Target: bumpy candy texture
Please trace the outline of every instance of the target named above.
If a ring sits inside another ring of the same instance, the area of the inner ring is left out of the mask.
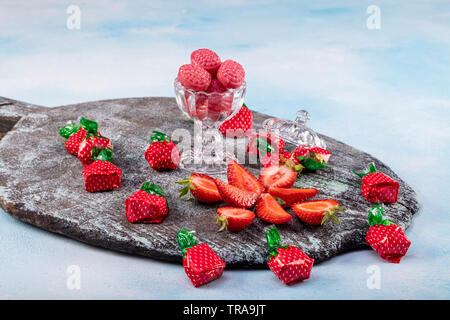
[[[205,243],[201,243],[187,249],[187,251],[183,259],[184,270],[194,286],[197,287],[201,286],[220,277],[225,269],[225,262],[221,260],[219,256]]]
[[[241,86],[244,81],[245,77],[245,72],[243,67],[238,62],[231,60],[225,60],[220,66],[217,72],[217,79],[223,84],[225,88],[230,89],[235,89]]]
[[[406,237],[405,233],[400,227],[394,224],[388,225],[383,225],[375,225],[370,227],[366,235],[366,241],[381,257],[389,262],[395,263],[399,263],[401,259],[406,253],[411,243]]]
[[[94,162],[95,155],[99,153],[102,149],[114,149],[109,139],[103,137],[99,136],[90,136],[82,140],[80,144],[77,157],[82,163],[84,167]]]
[[[121,184],[121,179],[122,171],[117,167],[108,161],[97,160],[85,167],[82,173],[84,177],[85,183],[85,187],[87,192],[94,192],[114,189],[116,188],[120,188]]]
[[[80,128],[80,130],[69,137],[67,141],[65,141],[65,147],[68,153],[74,155],[78,155],[79,147],[82,140],[86,138],[87,133],[85,129],[84,128]]]
[[[251,134],[253,126],[253,116],[251,111],[247,107],[243,106],[232,118],[231,118],[223,123],[220,127],[220,132],[224,135],[228,137],[234,137],[239,138],[247,136]]]
[[[314,263],[314,259],[309,257],[302,251],[299,248],[288,245],[286,248],[278,247],[278,254],[274,257],[272,256],[268,262],[268,265],[272,272],[282,281],[286,284],[289,285],[293,284],[299,281],[305,280],[309,278]]]
[[[201,67],[196,65],[191,64],[187,64],[180,67],[178,73],[178,80],[186,89],[190,89],[196,91],[206,91],[210,85],[211,79],[211,74],[207,71]]]
[[[191,57],[191,63],[194,65],[200,66],[201,67],[213,75],[215,75],[221,64],[221,62],[220,58],[216,53],[211,50],[207,49],[199,49],[192,52]]]
[[[399,183],[388,176],[382,173],[375,172],[377,173],[370,173],[363,177],[361,181],[362,181],[361,192],[366,199],[370,202],[393,203],[397,202],[399,189]]]
[[[126,216],[128,220],[132,223],[160,223],[168,216],[169,212],[168,206],[165,198],[161,196],[149,193],[143,190],[139,190],[130,197],[126,199],[125,204]]]

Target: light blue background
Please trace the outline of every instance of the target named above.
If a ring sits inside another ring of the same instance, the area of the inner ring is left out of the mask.
[[[188,62],[190,52],[205,46],[218,52],[223,59],[230,58],[241,62],[246,69],[248,86],[246,101],[253,109],[283,118],[292,118],[302,105],[312,114],[311,127],[374,155],[389,165],[418,192],[421,208],[406,234],[413,243],[400,265],[385,263],[373,251],[365,250],[344,254],[314,267],[311,280],[287,288],[268,270],[227,270],[221,279],[199,289],[192,288],[181,266],[99,249],[20,223],[2,212],[0,218],[0,298],[92,298],[177,299],[181,298],[238,299],[328,299],[333,298],[366,299],[446,299],[450,298],[449,249],[449,201],[450,178],[448,166],[450,138],[450,3],[446,1],[330,1],[299,2],[245,1],[117,1],[8,1],[0,0],[0,95],[41,105],[54,106],[92,100],[139,96],[172,96],[172,81],[180,65]],[[78,5],[81,10],[81,30],[69,30],[66,26],[68,4]],[[81,269],[81,290],[68,290],[66,268],[75,264]],[[378,5],[381,15],[381,30],[369,30],[366,25],[368,5]],[[382,288],[370,290],[367,286],[367,268],[373,265],[379,267]]]

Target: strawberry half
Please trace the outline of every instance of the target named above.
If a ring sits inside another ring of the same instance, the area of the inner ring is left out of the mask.
[[[259,218],[267,222],[277,224],[282,224],[287,222],[291,220],[292,216],[285,211],[273,196],[267,193],[263,193],[259,198],[257,202],[256,212]]]
[[[211,203],[223,200],[220,195],[215,182],[214,179],[206,175],[192,172],[189,178],[175,182],[186,186],[179,190],[180,192],[179,197],[183,197],[189,193],[188,199],[190,199],[190,195],[194,196],[198,201],[205,203]]]
[[[232,159],[228,159],[228,164],[227,173],[228,183],[238,188],[246,191],[250,191],[255,193],[259,196],[264,190],[264,186],[248,171],[242,166]]]
[[[197,240],[193,237],[193,232],[183,228],[181,228],[177,235],[177,240],[183,255],[183,266],[187,275],[195,287],[199,287],[220,277],[225,269],[226,264],[207,244],[203,243],[199,244]]]
[[[271,187],[284,188],[290,188],[295,183],[297,176],[296,172],[287,166],[282,166],[276,165],[263,169],[259,177],[259,181],[263,184],[266,189]]]
[[[399,187],[399,183],[385,174],[378,172],[374,164],[370,163],[368,167],[368,171],[364,173],[359,173],[352,171],[361,178],[362,185],[361,188],[361,192],[366,199],[370,202],[396,203],[398,199]]]
[[[399,263],[401,259],[407,252],[411,243],[407,238],[403,230],[394,223],[388,220],[383,220],[382,214],[384,210],[382,206],[376,203],[369,211],[369,215],[368,218],[370,227],[366,235],[366,241],[380,256],[382,258],[392,263]]]
[[[335,216],[337,212],[345,211],[345,208],[339,206],[339,204],[336,200],[328,199],[323,200],[314,200],[302,202],[297,203],[292,206],[292,208],[297,217],[308,224],[313,225],[320,225],[324,223],[331,218],[335,223],[340,223],[339,219]]]
[[[156,131],[152,131],[153,135],[151,139],[151,143],[145,153],[145,157],[149,164],[154,170],[159,171],[174,170],[178,167],[180,160],[180,153],[178,147],[163,133]]]
[[[216,223],[222,227],[217,231],[221,231],[225,229],[230,231],[237,232],[242,230],[249,226],[253,221],[255,217],[255,213],[247,209],[232,207],[222,207],[218,208],[216,218]]]
[[[317,189],[300,189],[274,188],[272,187],[268,189],[268,193],[275,197],[280,199],[283,201],[282,206],[285,207],[291,207],[291,205],[298,202],[303,201],[316,195],[318,191]]]
[[[305,280],[309,278],[314,263],[314,259],[308,256],[298,248],[289,245],[285,246],[281,246],[280,236],[275,226],[271,229],[265,232],[270,254],[268,260],[268,265],[272,272],[282,281],[287,285],[291,285],[299,281]]]
[[[245,103],[238,112],[231,118],[223,123],[220,127],[220,132],[224,135],[228,137],[233,137],[238,138],[248,136],[251,132],[253,127],[252,122],[253,124],[253,116],[251,111],[247,108]]]
[[[258,198],[258,194],[250,191],[243,190],[231,185],[224,182],[217,178],[216,177],[215,182],[219,192],[222,198],[227,204],[238,207],[249,208],[253,207],[256,202]]]

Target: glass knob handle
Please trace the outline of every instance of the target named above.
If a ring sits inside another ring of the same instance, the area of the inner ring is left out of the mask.
[[[296,123],[301,125],[305,125],[306,123],[310,118],[310,113],[305,110],[298,110],[296,114]]]

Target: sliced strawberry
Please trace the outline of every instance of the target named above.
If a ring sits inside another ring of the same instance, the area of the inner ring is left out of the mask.
[[[257,202],[256,212],[259,218],[267,222],[277,224],[282,224],[287,222],[291,220],[292,216],[285,211],[273,196],[267,193],[263,193],[259,198]]]
[[[339,204],[336,200],[328,199],[323,200],[313,200],[304,202],[300,202],[293,205],[292,208],[297,217],[303,221],[309,224],[314,225],[320,225],[324,223],[331,218],[335,223],[340,223],[338,218],[336,217],[336,213],[341,211],[345,211],[345,208],[339,206]]]
[[[258,194],[249,191],[243,190],[231,185],[224,182],[216,178],[215,182],[222,198],[227,204],[239,207],[249,208],[253,207],[256,202],[258,198]]]
[[[231,207],[222,207],[217,209],[216,223],[222,226],[219,231],[225,230],[224,229],[235,232],[241,231],[251,224],[255,217],[255,213],[247,209]]]
[[[316,189],[296,189],[280,188],[276,188],[272,187],[267,190],[273,196],[279,198],[285,202],[281,205],[284,207],[289,207],[293,204],[307,199],[313,197],[317,194],[318,190]]]
[[[182,197],[189,193],[188,199],[190,199],[190,195],[194,196],[198,201],[205,203],[211,203],[223,200],[222,199],[216,185],[214,179],[204,174],[196,173],[192,172],[189,178],[175,182],[186,186],[181,189],[179,196]]]
[[[289,188],[295,183],[297,176],[296,172],[290,168],[283,166],[278,166],[276,165],[263,169],[259,177],[259,181],[267,188],[271,187],[284,188]]]
[[[250,191],[255,193],[259,196],[264,190],[264,186],[248,171],[242,166],[235,161],[229,158],[228,163],[227,177],[229,184],[238,188],[246,191]]]

